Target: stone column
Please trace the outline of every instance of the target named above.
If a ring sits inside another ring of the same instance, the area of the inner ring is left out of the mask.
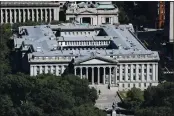
[[[149,77],[149,73],[150,67],[149,69],[149,64],[147,64],[147,69],[146,67],[147,72],[146,73],[147,77],[147,81],[151,80],[150,79]]]
[[[38,67],[34,66],[34,76],[38,75],[37,74],[37,68]]]
[[[122,64],[120,64],[120,81],[122,81]]]
[[[98,84],[100,84],[100,67],[97,67],[98,71]]]
[[[60,66],[62,67],[61,70],[61,74],[63,74],[64,70],[65,70],[64,65]]]
[[[83,67],[80,67],[80,78],[82,79],[83,74],[82,73]]]
[[[32,21],[34,21],[34,9],[32,9]]]
[[[10,23],[12,23],[12,18],[15,18],[13,17],[12,16],[12,11],[11,10],[13,9],[9,9],[10,13],[10,18],[9,16],[10,20]]]
[[[53,66],[51,64],[50,68],[51,72],[50,70],[51,74],[53,74]]]
[[[45,9],[45,22],[47,22],[47,9]]]
[[[28,17],[27,15],[27,20],[30,20],[30,14],[29,9],[27,9],[27,13]]]
[[[116,86],[117,83],[117,66],[115,66],[115,77],[114,82]]]
[[[49,66],[45,65],[45,74],[49,73],[48,72],[48,67]]]
[[[54,11],[54,20],[59,20],[59,8],[55,8],[53,9]]]
[[[103,73],[104,71],[103,76],[103,84],[105,84],[106,72],[105,67],[103,67]]]
[[[88,79],[88,67],[86,67],[86,79]]]
[[[131,64],[131,70],[130,68],[131,72],[131,81],[133,81],[133,64]]]
[[[1,9],[1,23],[3,23],[3,17],[4,19],[3,14],[3,9]]]
[[[74,75],[77,75],[76,72],[77,67],[74,67]]]
[[[59,76],[58,72],[59,68],[56,64],[56,76]]]
[[[24,8],[23,11],[23,22],[26,22],[26,16],[25,18],[26,13]]]
[[[41,19],[41,23],[43,20],[43,14],[42,9],[40,9],[41,11],[40,15]]]
[[[158,79],[158,64],[156,64],[156,73],[155,78],[156,76],[155,81],[159,80]]]
[[[52,18],[50,17],[52,16],[51,13],[51,9],[49,9],[49,21],[50,23]]]
[[[139,64],[136,64],[136,81],[139,81],[139,69],[138,71],[139,67]],[[143,70],[143,72],[144,72],[144,71]],[[142,72],[142,74],[143,74],[143,73]],[[142,78],[143,78],[143,77],[142,76]]]
[[[18,9],[19,15],[18,14],[19,22],[21,22],[21,13],[20,9]]]
[[[5,23],[9,22],[8,21],[7,19],[8,19],[7,13],[7,9],[5,9]]]
[[[156,72],[155,68],[155,64],[153,64],[152,73],[152,77],[154,82],[155,81],[155,77],[156,75],[155,70]]]
[[[142,69],[141,73],[142,71],[141,77],[143,78],[140,80],[145,81],[144,76],[144,64],[141,65],[141,71]]]
[[[30,76],[33,76],[34,72],[33,74],[33,67],[34,66],[30,65]]]
[[[129,65],[125,64],[125,81],[128,81],[128,66]]]
[[[92,67],[92,86],[94,83],[94,67]]]
[[[92,26],[93,24],[93,19],[94,18],[90,17],[91,23]]]
[[[42,74],[42,66],[39,66],[39,74]]]
[[[38,16],[39,18],[38,14],[38,10],[40,9],[36,9],[36,20],[38,23],[38,18],[39,20]]]
[[[17,12],[15,8],[14,11],[14,23],[18,22],[16,21],[17,19],[16,20],[17,14],[16,12]]]
[[[80,23],[82,23],[82,18],[80,18]]]
[[[111,84],[111,68],[113,67],[109,67],[109,84]]]

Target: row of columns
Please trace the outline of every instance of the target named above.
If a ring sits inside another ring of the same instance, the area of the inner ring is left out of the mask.
[[[97,84],[100,84],[100,68],[103,68],[103,84],[105,84],[106,79],[105,81],[106,75],[106,68],[109,68],[109,77],[108,81],[109,79],[109,84],[111,84],[111,79],[112,81],[111,77],[112,79],[111,75],[112,77],[112,68],[114,68],[116,72],[117,67],[116,69],[116,65],[115,67],[109,66],[107,67],[75,67],[74,72],[75,75],[77,75],[77,68],[80,68],[80,75],[79,75],[82,80],[83,76],[82,72],[83,68],[87,69],[86,70],[86,71],[85,75],[87,80],[89,76],[88,73],[89,75],[89,68],[91,68],[92,72],[92,74],[91,83],[94,84],[94,68],[97,68],[97,74],[98,72],[97,77]]]
[[[20,9],[22,8],[18,9],[2,9],[1,7],[1,23],[9,23],[24,22],[28,20],[37,21],[42,21],[49,22],[47,21],[51,22],[53,20],[59,20],[59,12],[58,8],[53,9],[49,8],[43,9],[45,8],[35,9]],[[22,20],[23,18],[23,22]]]
[[[47,74],[49,69],[47,68],[50,67],[50,73],[53,74],[53,70],[55,70],[55,74],[56,76],[60,76],[62,73],[63,75],[63,73],[65,69],[66,65],[54,65],[56,66],[51,65],[47,66],[48,65],[44,66],[45,65],[41,66],[43,65],[38,66],[34,65],[35,66],[31,65],[30,66],[30,76],[35,76],[39,74],[43,74],[44,73]],[[37,72],[38,69],[37,68],[39,67],[39,73],[37,73],[38,71]],[[43,73],[43,68],[44,68],[44,72]]]
[[[145,82],[150,81],[158,81],[158,64],[156,63],[157,64],[152,64],[151,70],[152,68],[152,73],[150,73],[150,64],[146,64],[148,66],[145,68],[145,64],[137,64],[136,63],[134,68],[133,66],[134,64],[131,64],[130,67],[128,67],[128,63],[127,65],[126,63],[124,69],[122,64],[119,64],[119,66],[109,67],[108,66],[109,70],[109,83],[107,84],[113,84],[113,83],[111,83],[112,74],[114,74],[114,83],[115,85],[117,82],[116,83],[117,79],[119,82],[127,81],[125,82],[130,81],[139,81]],[[88,79],[89,74],[88,76],[89,70],[87,69],[91,68],[92,70],[92,84],[94,84],[94,70],[95,67],[88,67],[76,66],[74,70],[74,74],[77,75],[78,75],[77,72],[77,68],[80,68],[80,75],[79,75],[82,79],[83,77],[83,76],[82,72],[85,67],[86,70],[86,78]],[[105,84],[106,75],[106,71],[105,68],[107,67],[101,67],[103,68],[102,72],[103,70],[103,84]],[[98,82],[96,83],[100,84],[100,67],[97,67],[98,71],[97,71],[98,73],[98,77],[96,77],[95,78],[97,78]],[[128,68],[129,68],[130,68],[130,72],[129,74],[128,72]],[[112,72],[111,68],[114,68],[113,73]],[[152,76],[152,80],[150,79],[150,75]],[[128,75],[130,74],[130,80],[128,78],[129,76]],[[141,71],[139,74],[139,69],[141,69]],[[123,81],[123,77],[124,75],[125,79]],[[144,72],[144,68],[145,70],[146,68],[146,72]],[[119,70],[119,73],[117,73],[117,70]],[[144,74],[145,76],[146,74],[146,80],[145,78]],[[132,71],[135,69],[135,72]],[[125,71],[123,74],[123,70]],[[135,76],[135,80],[134,80],[134,76]],[[141,79],[138,78],[142,77],[141,78]]]

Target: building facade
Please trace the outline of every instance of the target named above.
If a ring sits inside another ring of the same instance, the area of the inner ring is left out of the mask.
[[[39,74],[48,73],[55,74],[53,75],[61,76],[68,67],[73,73],[73,74],[78,76],[82,79],[88,79],[91,86],[104,86],[114,88],[121,90],[127,90],[133,87],[139,88],[143,90],[150,86],[156,86],[158,83],[158,63],[159,59],[158,52],[148,50],[138,39],[134,34],[134,30],[132,25],[112,25],[90,26],[81,25],[73,24],[62,24],[58,25],[49,25],[27,26],[23,26],[19,28],[19,36],[14,37],[14,41],[15,49],[21,52],[22,62],[22,66],[24,70],[29,72],[31,76],[35,76]]]
[[[4,23],[15,23],[20,22],[33,21],[37,22],[41,21],[46,22],[51,22],[53,20],[59,20],[59,15],[60,7],[62,7],[64,3],[60,2],[53,2],[49,1],[45,2],[37,1],[12,1],[14,2],[8,1],[1,1],[1,7],[0,12],[1,16],[0,20],[1,24]]]
[[[68,7],[66,11],[66,20],[75,20],[79,22],[80,23],[89,23],[91,25],[100,25],[104,23],[111,24],[118,23],[118,8],[111,3],[113,2],[94,2],[96,3],[88,2],[82,2],[77,4],[75,3],[71,3]]]
[[[172,42],[173,44],[174,40],[174,2],[170,2],[170,19],[169,32],[169,42]]]

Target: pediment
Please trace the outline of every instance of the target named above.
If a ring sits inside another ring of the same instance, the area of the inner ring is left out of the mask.
[[[95,59],[91,59],[80,63],[81,64],[105,64],[110,63],[110,62],[99,59],[93,58]]]
[[[79,14],[94,14],[94,12],[89,10],[86,10],[79,12]]]

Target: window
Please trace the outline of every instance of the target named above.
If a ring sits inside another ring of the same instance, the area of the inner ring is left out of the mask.
[[[141,83],[139,83],[139,87],[141,87]]]
[[[128,84],[128,87],[130,87],[130,84]]]
[[[122,87],[124,87],[124,84],[122,84]]]
[[[135,84],[133,84],[133,87],[135,87]]]
[[[125,79],[124,75],[122,79],[125,80]]]
[[[150,83],[150,86],[152,86],[152,83]]]
[[[136,76],[134,74],[133,79],[134,80],[136,80]]]
[[[121,77],[117,76],[117,80],[120,80],[120,78]]]
[[[146,87],[146,83],[144,83],[144,87]]]
[[[145,80],[147,80],[147,77],[145,75]]]
[[[110,17],[106,17],[105,19],[105,23],[110,23],[109,18]]]

